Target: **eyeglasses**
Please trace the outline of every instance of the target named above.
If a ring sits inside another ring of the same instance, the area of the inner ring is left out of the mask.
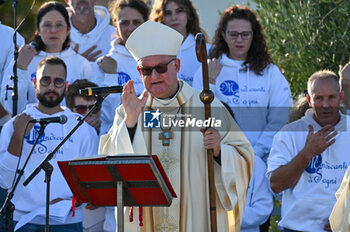
[[[59,32],[60,31],[64,30],[65,29],[67,25],[64,23],[58,23],[54,25],[53,25],[50,23],[44,23],[42,26],[42,28],[46,31],[52,31],[53,28],[55,28],[55,30]]]
[[[55,87],[57,88],[61,88],[66,84],[65,79],[57,77],[55,78],[54,78],[53,82]],[[48,76],[42,76],[40,80],[40,82],[39,80],[41,86],[48,87],[51,83],[52,82],[50,77]]]
[[[247,40],[251,39],[251,38],[253,34],[253,32],[251,31],[245,31],[241,32],[233,31],[226,31],[226,35],[230,38],[229,39],[233,40],[237,40],[240,35],[242,40]]]
[[[164,64],[158,64],[157,66],[151,67],[139,67],[139,69],[142,74],[142,75],[147,76],[152,74],[153,69],[154,69],[158,72],[157,73],[161,74],[167,72],[168,70],[167,68],[168,64],[177,59],[175,58],[172,59],[168,62]]]
[[[144,21],[141,19],[136,19],[134,20],[119,20],[118,23],[121,27],[130,27],[128,26],[132,25],[136,27],[140,26]]]
[[[76,112],[82,115],[85,115],[89,109],[90,111],[94,105],[76,105],[74,106],[75,112]],[[93,114],[97,114],[101,110],[101,106],[99,106],[91,113]]]

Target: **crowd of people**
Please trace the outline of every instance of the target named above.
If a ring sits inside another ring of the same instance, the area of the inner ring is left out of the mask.
[[[116,210],[111,206],[102,207],[74,202],[73,195],[56,162],[100,154],[114,156],[121,154],[157,155],[177,195],[170,207],[124,207],[124,231],[210,231],[212,221],[210,217],[207,150],[212,151],[214,161],[213,169],[216,204],[217,231],[267,232],[274,201],[281,201],[281,216],[278,226],[283,232],[304,231],[350,231],[350,209],[346,201],[350,197],[347,146],[350,135],[347,121],[350,108],[350,63],[340,67],[339,76],[330,70],[315,70],[308,80],[306,93],[301,93],[298,104],[294,103],[287,79],[273,62],[268,50],[262,26],[256,13],[248,7],[232,5],[222,13],[213,39],[205,41],[205,48],[208,54],[208,75],[209,87],[215,97],[211,103],[212,115],[219,123],[205,129],[194,124],[188,127],[181,127],[180,123],[166,126],[159,118],[173,115],[172,121],[192,119],[205,121],[204,106],[199,96],[203,88],[203,65],[197,58],[196,34],[206,32],[201,26],[198,14],[191,0],[155,0],[152,6],[142,0],[112,0],[109,9],[96,5],[96,0],[66,0],[66,5],[55,1],[47,1],[36,11],[35,31],[32,41],[26,41],[17,33],[18,59],[14,61],[13,29],[0,24],[0,33],[3,42],[0,48],[0,207],[17,179],[23,173],[11,199],[15,211],[3,207],[0,222],[0,231],[45,231],[46,188],[44,172],[40,172],[27,187],[22,184],[45,158],[69,133],[82,117],[87,115],[100,96],[86,96],[78,91],[83,88],[123,85],[123,93],[106,96],[102,104],[89,114],[86,120],[56,153],[50,161],[53,167],[51,180],[49,225],[52,232],[69,231],[117,231]],[[18,99],[13,99],[10,87],[14,85],[14,65],[17,65]],[[65,118],[62,123],[43,123],[35,119],[56,117]],[[152,111],[151,127],[145,124],[145,114]]]

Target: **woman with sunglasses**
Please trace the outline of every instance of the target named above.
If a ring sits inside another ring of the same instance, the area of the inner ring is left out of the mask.
[[[200,65],[200,62],[197,60],[195,44],[195,35],[201,31],[198,14],[196,10],[193,5],[191,0],[155,0],[150,17],[150,19],[157,22],[162,23],[174,29],[180,33],[184,36],[184,40],[180,48],[179,52],[177,56],[181,62],[181,66],[178,75],[179,78],[185,81],[192,86],[193,78],[194,74]],[[207,48],[211,47],[207,43]]]
[[[266,162],[271,147],[274,134],[282,128],[288,121],[288,112],[291,102],[291,95],[288,83],[278,68],[273,64],[267,48],[261,25],[255,13],[249,7],[231,6],[222,14],[213,42],[213,47],[208,55],[211,60],[208,66],[210,86],[216,97],[230,106],[236,121],[249,140],[254,149],[256,155]],[[269,193],[267,180],[264,176],[265,164],[254,167],[254,173],[249,186],[241,231],[259,231],[259,225],[264,223],[271,212],[273,205],[271,193]],[[202,72],[200,68],[196,73],[194,79],[194,88],[203,89]]]
[[[30,103],[37,102],[34,89],[31,83],[36,76],[37,66],[42,59],[48,56],[56,56],[62,59],[67,64],[67,82],[72,82],[77,79],[84,78],[91,78],[92,68],[89,62],[70,48],[70,40],[69,36],[70,32],[70,26],[68,13],[64,6],[58,2],[52,1],[46,3],[41,6],[36,16],[36,29],[33,43],[24,46],[20,49],[17,63],[18,85],[18,113],[22,112],[27,104]],[[13,63],[8,66],[4,73],[3,83],[2,81],[1,101],[7,111],[12,113],[12,103],[11,92],[6,90],[6,86],[13,86],[13,80],[10,80],[8,77],[13,74]],[[8,100],[5,99],[7,93]]]
[[[91,82],[86,79],[79,79],[70,84],[65,94],[66,105],[72,112],[77,113],[85,117],[92,108],[97,100],[97,96],[86,96],[79,93],[79,89],[85,88],[98,87],[95,83]],[[83,231],[115,231],[115,229],[111,230],[104,230],[103,227],[106,222],[105,219],[106,211],[106,207],[98,207],[91,205],[89,202],[83,209]],[[101,114],[101,106],[99,106],[86,118],[86,122],[95,129],[98,135],[104,134],[109,131],[104,131],[101,127],[100,112]],[[110,209],[112,215],[114,215],[114,209]],[[115,224],[112,220],[112,222],[108,224]]]
[[[86,79],[79,79],[70,84],[67,89],[65,95],[66,104],[68,108],[72,110],[72,112],[78,113],[84,117],[91,109],[97,101],[97,96],[86,96],[79,93],[79,89],[86,88],[94,87],[98,87],[96,84]],[[95,129],[98,135],[100,134],[101,122],[100,118],[100,114],[101,106],[99,106],[86,118],[86,122]]]
[[[138,96],[143,92],[144,88],[140,75],[136,68],[137,67],[137,63],[125,46],[125,44],[130,35],[134,30],[148,19],[149,11],[149,7],[143,0],[114,0],[111,4],[109,9],[111,13],[112,19],[117,31],[116,37],[112,42],[112,48],[107,56],[102,58],[100,65],[101,69],[107,72],[106,67],[111,57],[117,64],[117,68],[115,71],[116,75],[105,75],[104,81],[101,85],[105,86],[118,85],[125,85],[129,80],[133,80],[136,93]],[[104,100],[101,113],[102,127],[104,128],[108,128],[112,127],[115,110],[121,103],[121,94],[111,94]]]

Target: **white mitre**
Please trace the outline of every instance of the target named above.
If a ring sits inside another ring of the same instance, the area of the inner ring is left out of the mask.
[[[183,37],[180,33],[173,29],[163,24],[148,20],[133,31],[126,42],[125,46],[130,52],[133,56],[136,61],[137,61],[144,57],[155,55],[171,55],[176,56],[183,41]]]

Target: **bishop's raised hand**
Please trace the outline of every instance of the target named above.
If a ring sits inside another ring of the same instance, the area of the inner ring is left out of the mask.
[[[148,92],[147,91],[143,94],[141,98],[137,97],[134,87],[133,81],[129,80],[125,86],[124,85],[122,96],[122,102],[125,112],[126,116],[125,117],[125,122],[127,126],[127,127],[131,128],[135,126],[137,122],[139,115],[142,111],[145,105],[148,96]]]

